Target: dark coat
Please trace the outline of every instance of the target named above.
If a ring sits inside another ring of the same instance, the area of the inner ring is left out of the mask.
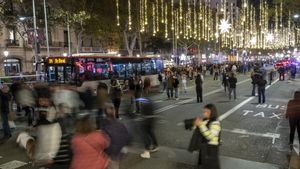
[[[128,145],[129,143],[130,138],[129,133],[124,124],[119,121],[115,119],[114,120],[110,120],[106,119],[103,123],[104,123],[103,131],[109,136],[111,140],[111,144],[110,145],[105,151],[113,160],[117,160],[120,154],[121,150],[124,146]]]

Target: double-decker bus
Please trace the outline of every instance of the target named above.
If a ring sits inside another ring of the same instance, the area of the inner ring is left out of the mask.
[[[158,73],[163,71],[163,62],[159,56],[160,55],[154,55],[135,57],[128,57],[109,54],[95,53],[82,53],[78,54],[74,54],[70,57],[50,57],[46,59],[45,65],[45,69],[46,77],[48,82],[63,83],[70,83],[79,85],[86,81],[93,81],[108,80],[112,78],[125,79],[131,76],[140,75],[143,77],[141,78],[149,77],[154,80],[153,85],[157,83],[156,81]]]

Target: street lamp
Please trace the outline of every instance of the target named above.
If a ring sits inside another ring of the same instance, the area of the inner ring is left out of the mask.
[[[4,56],[7,57],[9,55],[9,51],[5,50],[6,51],[3,51]]]
[[[295,14],[293,17],[296,19],[300,18],[300,15],[299,14]]]

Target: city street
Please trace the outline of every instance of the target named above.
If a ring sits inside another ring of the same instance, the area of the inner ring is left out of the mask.
[[[140,124],[143,119],[138,116],[133,119],[129,118],[125,115],[121,116],[123,122],[128,128],[132,136],[132,144],[128,146],[128,150],[121,162],[121,169],[191,169],[195,168],[198,157],[198,153],[189,153],[187,149],[193,131],[186,131],[184,128],[183,120],[201,116],[201,109],[205,104],[212,103],[216,105],[219,112],[222,127],[220,152],[222,169],[286,169],[299,167],[299,163],[291,162],[299,152],[297,144],[291,152],[288,146],[289,126],[284,114],[288,100],[292,98],[295,91],[300,89],[300,80],[290,81],[280,81],[276,80],[272,85],[267,87],[265,104],[258,104],[258,98],[250,96],[252,88],[251,81],[248,75],[238,75],[237,100],[233,100],[229,101],[228,96],[220,86],[219,81],[213,81],[211,76],[205,77],[204,88],[204,103],[196,103],[194,87],[193,85],[194,81],[190,81],[187,93],[180,92],[179,100],[167,100],[166,93],[155,93],[150,97],[155,104],[155,113],[157,118],[157,122],[155,130],[159,144],[159,151],[152,154],[150,159],[143,159],[138,155],[143,152],[143,140],[141,136]],[[12,138],[7,142],[0,146],[0,168],[5,169],[10,169],[17,168],[24,169],[33,168],[26,157],[25,150],[19,148],[15,141],[18,132],[22,131],[26,125],[26,121],[16,119],[16,123],[17,127],[14,132]],[[125,103],[120,107],[126,107]]]

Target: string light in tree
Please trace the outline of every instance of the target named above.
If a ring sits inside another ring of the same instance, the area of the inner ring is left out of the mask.
[[[156,0],[156,31],[159,32],[159,23],[160,25],[159,18],[159,4],[158,0]]]
[[[164,0],[161,0],[161,23],[164,23]]]
[[[145,1],[144,6],[145,4],[144,14],[144,18],[145,24],[143,25],[147,26],[148,24],[148,1],[146,0]]]
[[[153,28],[153,36],[156,36],[156,21],[155,17],[156,19],[155,14],[156,14],[155,5],[156,4],[152,3],[152,15],[153,19],[152,17],[153,25],[152,24]]]
[[[120,21],[119,8],[119,0],[116,0],[116,4],[117,14],[117,26],[120,26]]]
[[[165,20],[164,18],[165,24],[165,37],[167,40],[168,36],[168,6],[166,2],[165,7]]]
[[[131,11],[131,2],[132,1],[128,0],[128,22],[129,30],[133,29],[132,28],[132,24]]]

